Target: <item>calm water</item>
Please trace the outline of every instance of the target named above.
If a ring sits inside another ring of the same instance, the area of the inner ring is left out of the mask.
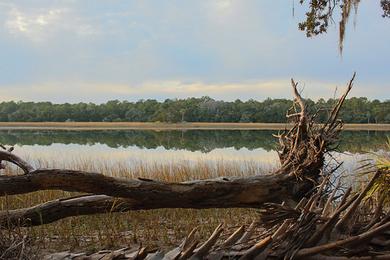
[[[219,162],[230,163],[249,163],[264,168],[277,166],[278,162],[277,154],[275,150],[276,140],[272,135],[276,131],[252,130],[198,130],[176,131],[110,130],[70,131],[62,130],[0,130],[0,143],[7,145],[14,145],[16,153],[26,157],[33,161],[42,160],[61,162],[61,165],[71,165],[74,161],[93,160],[103,162],[116,163],[121,162],[130,167],[140,163],[165,164],[206,162],[211,164]],[[372,131],[345,131],[342,135],[339,151],[335,156],[340,160],[346,161],[344,168],[350,168],[355,166],[356,162],[366,157],[363,153],[370,151],[376,152],[382,150],[385,146],[386,139],[390,132]]]

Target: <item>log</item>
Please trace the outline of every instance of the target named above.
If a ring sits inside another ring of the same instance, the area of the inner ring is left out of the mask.
[[[262,206],[264,202],[279,202],[301,196],[303,192],[307,189],[306,185],[313,185],[303,182],[297,182],[295,178],[282,173],[269,175],[263,175],[246,177],[222,178],[173,183],[143,179],[128,179],[116,178],[97,173],[79,171],[55,169],[39,169],[24,175],[8,176],[0,176],[0,196],[20,194],[42,190],[60,190],[74,192],[92,193],[98,195],[105,195],[115,197],[125,198],[131,201],[132,209],[179,208],[230,208],[234,207],[245,208],[251,207],[256,208]]]
[[[164,251],[157,251],[160,259],[244,259],[318,259],[322,260],[371,259],[390,259],[388,250],[390,230],[390,213],[381,206],[379,210],[379,217],[373,221],[374,225],[370,229],[366,228],[367,221],[372,215],[372,208],[377,212],[378,208],[356,199],[366,193],[366,188],[351,198],[338,202],[335,212],[329,217],[322,217],[326,198],[321,201],[317,200],[318,194],[323,193],[323,189],[319,188],[317,192],[312,194],[305,206],[302,202],[300,207],[290,208],[282,203],[262,210],[260,220],[254,221],[244,233],[245,226],[231,228],[219,225],[208,239],[199,247],[195,249],[198,243],[195,239],[195,233],[197,229],[193,230],[181,244],[164,255]],[[321,240],[312,238],[331,229],[340,217],[357,200],[361,210],[351,224],[354,228],[354,233],[344,232],[340,235],[338,231],[334,230],[335,235],[329,236],[330,240]],[[125,202],[117,202],[110,210],[110,212],[121,209],[126,210]],[[123,252],[123,259],[134,259],[130,254]],[[145,259],[157,259],[155,253],[147,255]],[[106,255],[111,257],[117,251],[105,251]],[[270,216],[277,220],[275,224],[270,225]],[[252,232],[255,225],[259,228],[257,233]],[[381,201],[374,201],[374,205],[381,205]],[[333,223],[331,227],[326,230],[327,223]],[[319,223],[313,226],[309,223]],[[375,174],[370,183],[376,178]],[[282,213],[286,217],[280,218]],[[264,219],[264,214],[269,215]],[[96,259],[92,257],[84,259]],[[287,212],[294,213],[286,215]],[[77,201],[80,198],[73,198]],[[315,235],[310,236],[311,232]]]
[[[34,226],[51,223],[58,220],[72,216],[87,215],[112,212],[123,212],[131,210],[131,201],[114,198],[104,195],[85,195],[87,196],[82,196],[64,199],[59,199],[51,201],[35,206],[29,208],[0,211],[0,228],[6,228],[23,227]]]
[[[34,170],[34,168],[26,161],[12,153],[10,152],[14,149],[13,148],[12,146],[8,151],[3,145],[0,145],[0,149],[1,148],[4,150],[0,150],[0,169],[4,169],[4,164],[3,166],[2,161],[6,161],[10,162],[14,164],[23,170],[24,173],[26,174]]]

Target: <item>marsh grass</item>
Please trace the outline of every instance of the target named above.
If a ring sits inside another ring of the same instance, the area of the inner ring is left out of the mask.
[[[74,217],[67,218],[50,224],[27,228],[20,228],[18,232],[19,237],[27,235],[29,243],[35,251],[47,253],[65,250],[80,251],[94,251],[104,249],[117,248],[140,244],[152,247],[167,248],[177,246],[186,235],[195,227],[199,227],[198,238],[201,242],[210,235],[217,225],[223,222],[232,227],[250,223],[258,217],[255,209],[206,209],[202,210],[188,209],[158,209],[126,212]],[[71,157],[67,152],[57,160],[47,159],[38,159],[46,157],[39,154],[22,155],[27,160],[33,163],[36,168],[63,168],[95,172],[101,173],[110,176],[126,178],[145,178],[173,182],[213,178],[223,176],[246,176],[269,173],[280,166],[275,162],[236,161],[220,159],[208,161],[206,156],[204,160],[175,160],[163,163],[158,162],[152,163],[139,160],[110,160],[108,156],[98,161],[95,156],[88,156]],[[48,190],[19,195],[0,197],[0,210],[25,208],[52,200],[77,195],[79,194],[54,190]],[[3,174],[22,174],[19,170],[8,166]]]
[[[126,212],[122,213],[110,213],[88,216],[71,217],[46,225],[21,229],[30,239],[35,247],[46,252],[64,250],[99,250],[105,248],[114,248],[138,244],[153,246],[165,247],[177,245],[195,226],[200,228],[198,235],[200,240],[204,239],[210,235],[217,225],[223,222],[230,226],[236,226],[244,224],[248,224],[256,218],[256,211],[252,209],[207,209],[203,210],[185,209],[158,209]],[[164,164],[135,162],[130,169],[127,163],[117,163],[113,164],[109,161],[96,161],[83,158],[68,159],[62,163],[42,160],[29,159],[38,167],[45,168],[66,168],[97,172],[112,176],[126,178],[135,178],[139,177],[174,182],[198,179],[204,179],[222,176],[239,176],[263,174],[272,170],[277,165],[261,166],[253,162],[238,162],[220,161],[212,163],[201,161],[186,161]],[[77,195],[77,193],[49,190],[20,195],[8,196],[0,198],[0,204],[1,210],[22,208],[28,207],[56,199]],[[20,174],[19,170],[9,167],[4,174]]]

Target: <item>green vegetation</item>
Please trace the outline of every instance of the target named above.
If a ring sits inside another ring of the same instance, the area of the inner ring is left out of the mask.
[[[249,100],[244,102],[240,100],[232,102],[218,101],[208,97],[201,98],[169,99],[162,102],[154,100],[142,100],[135,102],[113,100],[103,104],[84,103],[70,104],[54,104],[50,102],[0,102],[0,122],[63,122],[67,121],[84,122],[250,122],[273,123],[281,123],[286,121],[286,112],[292,105],[292,101],[287,99],[267,99],[263,101]],[[390,123],[390,100],[381,101],[377,100],[369,100],[363,97],[358,98],[354,97],[346,100],[340,116],[346,123]],[[320,123],[327,118],[328,109],[335,103],[334,99],[325,100],[320,98],[317,102],[307,99],[308,110],[315,111],[322,109],[318,115]]]
[[[368,168],[368,173],[379,171],[380,174],[372,188],[369,194],[371,195],[376,192],[382,196],[381,203],[386,203],[384,204],[390,205],[390,184],[389,186],[390,180],[390,137],[388,137],[386,145],[387,145],[387,152],[378,153],[373,155],[376,155],[376,163],[367,165],[363,169],[367,170]]]

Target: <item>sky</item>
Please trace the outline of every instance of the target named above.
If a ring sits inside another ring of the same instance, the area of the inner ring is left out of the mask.
[[[47,101],[58,103],[92,102],[100,103],[115,99],[134,101],[151,98],[158,99],[209,96],[216,99],[229,100],[242,99],[291,98],[290,78],[294,78],[298,83],[304,97],[315,99],[334,97],[336,89],[339,94],[356,70],[357,76],[351,95],[383,100],[390,99],[390,19],[382,18],[379,0],[362,0],[356,17],[352,17],[348,24],[342,57],[338,50],[338,16],[330,27],[328,34],[313,38],[306,38],[305,33],[298,30],[298,23],[304,19],[305,8],[295,0],[294,17],[292,13],[293,0],[208,0],[144,1],[62,0],[8,1],[0,0],[0,100]]]

